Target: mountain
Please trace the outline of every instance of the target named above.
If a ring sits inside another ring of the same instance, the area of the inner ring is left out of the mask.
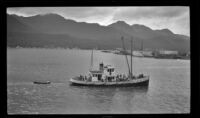
[[[18,16],[14,15],[10,16],[12,15],[7,15],[7,32],[37,32],[37,30],[36,30],[31,27],[30,27],[22,22],[18,20]]]
[[[126,32],[130,30],[134,30],[130,27],[131,26],[126,23],[127,22],[122,21],[118,21],[114,23],[108,26],[111,27],[112,27],[119,30]]]
[[[190,40],[190,37],[185,35],[177,34],[176,35],[183,39]]]
[[[168,29],[162,29],[160,30],[156,30],[154,31],[164,34],[168,35],[166,34],[170,35],[173,35],[174,33]]]
[[[150,28],[146,26],[138,24],[135,24],[131,26],[123,22],[119,21],[115,23],[114,23],[108,26],[115,28],[132,36],[135,40],[136,45],[140,45],[141,41],[141,39],[144,43],[144,47],[154,49],[164,49],[171,50],[186,51],[190,50],[189,44],[189,40],[185,40],[187,36],[184,37],[184,35],[175,34],[171,31],[169,29],[153,30]],[[138,42],[140,43],[137,43]]]
[[[104,49],[122,48],[122,44],[120,39],[122,35],[126,39],[132,37],[134,40],[134,49],[140,49],[141,43],[143,40],[144,48],[157,49],[177,50],[182,51],[187,51],[190,49],[189,44],[189,40],[186,39],[187,36],[176,34],[167,29],[157,30],[153,30],[147,26],[136,24],[130,25],[123,21],[118,21],[114,23],[107,26],[102,26],[96,23],[77,22],[73,20],[67,19],[59,15],[55,14],[47,14],[45,15],[38,15],[30,17],[23,17],[15,15],[7,15],[7,46],[16,47],[14,46],[31,47],[70,47],[91,48],[98,47]],[[126,47],[130,49],[130,44],[126,43]]]

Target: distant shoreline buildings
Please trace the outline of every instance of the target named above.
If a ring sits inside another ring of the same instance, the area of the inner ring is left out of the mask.
[[[142,50],[136,50],[132,52],[133,56],[140,57],[149,57],[156,58],[171,59],[189,59],[190,57],[190,52],[181,52],[174,50],[163,50],[165,49],[157,50],[146,49]],[[117,48],[114,50],[103,50],[102,52],[112,53],[116,54],[125,55],[125,54],[130,55],[131,53],[131,51],[129,50],[125,51],[121,48]]]

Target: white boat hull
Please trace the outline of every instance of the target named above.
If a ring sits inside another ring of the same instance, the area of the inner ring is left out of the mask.
[[[134,79],[127,81],[111,82],[100,82],[102,81],[95,82],[89,81],[91,82],[78,80],[75,78],[71,78],[70,81],[72,85],[92,86],[148,86],[149,82],[149,76],[145,76],[142,78]]]

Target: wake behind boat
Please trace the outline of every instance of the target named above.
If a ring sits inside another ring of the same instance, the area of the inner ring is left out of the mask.
[[[130,69],[127,57],[127,55],[125,55],[127,64],[128,66],[129,73],[128,75],[122,74],[117,74],[114,67],[110,65],[105,65],[105,67],[103,63],[100,63],[99,65],[99,69],[97,70],[92,69],[93,61],[93,51],[92,49],[91,62],[91,69],[89,70],[89,74],[86,76],[82,76],[82,75],[75,77],[74,77],[70,79],[70,83],[73,85],[91,86],[148,86],[149,82],[149,76],[147,75],[139,74],[138,76],[134,76],[132,73],[132,52],[131,55],[131,69]],[[131,53],[132,51],[132,39],[131,41]],[[124,41],[123,43],[123,47],[126,52],[126,50],[124,45]],[[122,36],[122,40],[123,42],[123,38]]]

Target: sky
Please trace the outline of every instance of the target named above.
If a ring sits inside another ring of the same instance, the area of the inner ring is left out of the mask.
[[[10,14],[15,14],[15,15],[27,17],[37,15],[39,14],[42,15],[51,13],[55,13],[60,15],[67,19],[71,19],[76,21],[78,22],[97,23],[101,25],[106,26],[113,23],[117,21],[124,21],[128,24],[130,25],[137,24],[141,24],[149,27],[152,29],[166,29],[164,28],[170,29],[173,33],[177,34],[181,34],[185,35],[190,36],[190,14],[189,7],[181,6],[168,6],[162,7],[164,6],[149,7],[145,6],[145,7],[140,6],[140,7],[132,7],[125,6],[127,7],[21,7],[7,8],[7,13]]]

